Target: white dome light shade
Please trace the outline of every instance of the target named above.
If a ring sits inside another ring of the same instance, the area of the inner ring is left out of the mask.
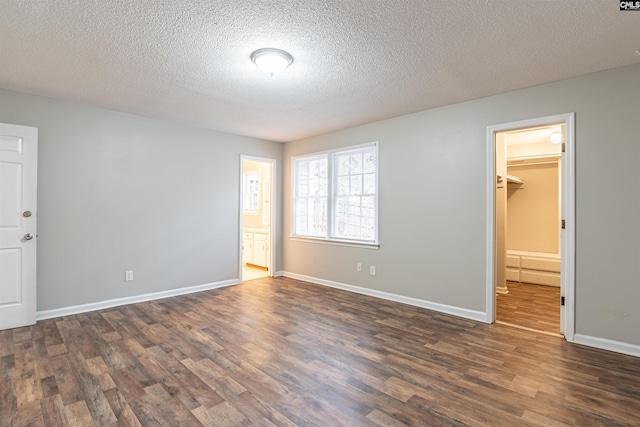
[[[559,144],[562,140],[562,137],[560,133],[553,133],[550,138],[551,143],[555,144]]]
[[[273,77],[274,75],[282,73],[293,61],[293,57],[288,53],[280,49],[268,48],[265,48],[254,51],[251,55],[251,59],[261,71]]]

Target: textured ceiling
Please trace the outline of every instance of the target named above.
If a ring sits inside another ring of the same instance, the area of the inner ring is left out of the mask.
[[[147,116],[179,121],[222,131],[283,142],[417,111],[640,62],[634,52],[640,49],[640,12],[620,12],[618,0],[314,0],[0,0],[0,87],[80,102]],[[249,58],[254,50],[265,47],[281,48],[293,54],[294,62],[286,72],[273,78],[259,72]]]

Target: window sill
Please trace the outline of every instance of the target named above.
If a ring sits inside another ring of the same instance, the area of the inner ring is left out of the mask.
[[[339,246],[354,247],[377,250],[380,246],[379,243],[361,242],[344,240],[330,239],[315,238],[311,237],[293,236],[289,236],[290,241],[294,241],[305,242]]]

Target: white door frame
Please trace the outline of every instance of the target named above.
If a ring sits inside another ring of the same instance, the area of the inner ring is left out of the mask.
[[[565,227],[561,232],[562,236],[561,255],[561,294],[565,299],[564,309],[561,306],[561,323],[564,327],[563,333],[567,341],[574,341],[575,327],[575,179],[575,112],[495,125],[487,126],[487,188],[486,261],[486,323],[494,323],[496,315],[496,291],[495,287],[496,273],[496,226],[495,222],[496,214],[496,159],[495,134],[501,132],[564,123],[566,131],[561,174],[562,193],[561,193],[562,217],[565,221]]]
[[[238,277],[241,282],[243,279],[243,261],[242,256],[243,234],[243,168],[245,160],[267,163],[271,163],[270,208],[271,212],[269,224],[269,276],[274,277],[275,273],[276,259],[276,252],[277,218],[276,214],[277,200],[276,170],[277,162],[276,158],[270,158],[247,155],[240,155],[239,180],[239,230],[238,239],[239,243],[238,264]]]

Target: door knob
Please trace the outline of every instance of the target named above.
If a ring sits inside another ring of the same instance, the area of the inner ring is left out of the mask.
[[[23,215],[25,217],[31,217],[32,214],[31,211],[27,211],[29,210],[25,211],[24,210]]]
[[[34,237],[32,233],[28,233],[24,235],[24,239],[26,240],[30,240]]]

